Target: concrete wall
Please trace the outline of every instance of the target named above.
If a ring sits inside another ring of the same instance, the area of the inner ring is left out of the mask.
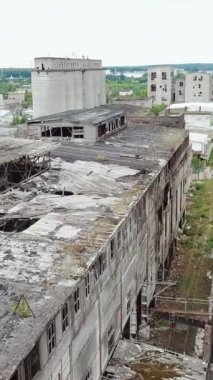
[[[105,79],[105,72],[102,70],[91,70],[48,71],[32,71],[32,78],[33,108],[33,117],[39,117],[65,111],[86,108],[91,108],[106,104]]]
[[[196,73],[188,73],[185,78],[185,102],[209,102],[210,100],[210,93],[211,89],[210,82],[210,74],[206,73],[194,72]]]
[[[185,121],[186,129],[194,129],[192,130],[200,129],[213,129],[213,125],[212,127],[211,124],[212,116],[209,114],[205,114],[193,113],[195,114],[186,113],[185,116]]]
[[[72,69],[72,70],[97,68],[101,68],[102,64],[102,60],[97,60],[73,58],[65,58],[43,57],[38,57],[40,58],[35,58],[34,67],[38,70],[68,70]]]
[[[152,97],[153,101],[153,104],[160,104],[165,103],[163,104],[169,105],[173,102],[174,86],[173,79],[174,75],[174,71],[172,67],[168,66],[161,66],[159,67],[154,67],[149,69],[148,72],[148,97]],[[154,90],[155,87],[155,92]]]
[[[159,125],[163,127],[167,126],[177,128],[181,128],[181,129],[185,128],[185,125],[184,114],[179,114],[181,115],[173,116],[157,116],[149,117],[144,116],[140,117],[134,116],[128,116],[128,121],[130,121],[132,123],[139,123],[142,125],[148,125],[146,124],[155,125]]]
[[[100,380],[110,357],[128,320],[130,320],[130,332],[133,336],[137,333],[139,326],[148,315],[148,308],[156,288],[156,282],[162,277],[171,259],[170,251],[177,233],[177,229],[185,209],[186,191],[188,187],[191,154],[189,148],[188,137],[185,142],[177,149],[165,167],[147,190],[132,206],[128,214],[115,229],[100,251],[97,260],[89,269],[90,293],[86,298],[85,289],[85,281],[83,277],[78,283],[80,294],[80,310],[75,314],[73,293],[67,300],[69,315],[69,325],[62,336],[61,310],[55,317],[56,329],[56,347],[48,357],[47,348],[47,331],[44,331],[39,340],[41,361],[41,371],[36,375],[36,380],[86,380],[87,373],[91,370],[93,380]],[[96,268],[106,254],[106,265],[104,270],[98,272]],[[108,346],[110,336],[112,344],[110,352]],[[140,321],[136,321],[141,312]],[[21,380],[25,380],[22,374]],[[112,250],[112,240],[114,249]]]

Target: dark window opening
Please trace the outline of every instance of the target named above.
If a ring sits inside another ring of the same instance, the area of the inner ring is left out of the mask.
[[[104,254],[103,252],[101,256],[102,260],[101,258],[101,262],[102,274],[104,272],[107,267],[107,261],[106,252],[104,252]]]
[[[83,131],[84,127],[80,126],[74,126],[73,128],[74,130]]]
[[[67,303],[65,303],[62,309],[62,331],[64,332],[68,326],[69,322],[68,315],[68,307]]]
[[[74,135],[74,138],[80,138],[78,139],[83,138],[84,138],[84,135],[82,134],[77,134],[79,135]]]
[[[54,127],[56,128],[52,128],[51,133],[52,131],[52,137],[56,137],[54,136],[58,137],[61,137],[62,134],[61,129],[60,127]]]
[[[40,370],[40,363],[39,348],[39,344],[37,343],[31,351],[27,357],[24,362],[25,370],[25,378],[26,380],[30,380],[34,378],[34,377]]]
[[[49,130],[42,131],[41,136],[44,137],[50,137],[50,130],[48,129]]]
[[[98,137],[99,137],[106,134],[106,122],[105,124],[99,125],[98,128]]]
[[[166,208],[168,204],[169,194],[169,185],[168,183],[164,189],[164,194],[163,207],[165,211],[165,207]]]
[[[182,87],[183,87],[183,82],[181,82],[183,81],[179,82],[179,86]]]
[[[44,64],[42,62],[41,67],[42,68],[40,69],[45,70]]]
[[[90,278],[89,273],[88,273],[85,278],[85,291],[86,299],[90,293]]]
[[[112,239],[110,244],[111,254],[111,259],[113,259],[115,254],[115,244],[114,239]]]
[[[156,92],[156,85],[151,85],[151,92]]]
[[[162,72],[162,80],[166,80],[167,78],[167,73],[166,72]]]
[[[157,78],[157,76],[156,72],[151,72],[151,80],[153,80]]]
[[[79,288],[77,288],[74,294],[74,305],[75,313],[77,313],[80,309],[80,293]]]
[[[66,127],[62,127],[62,137],[72,137],[72,128]]]
[[[47,334],[48,332],[48,350],[49,354],[50,354],[56,345],[56,334],[55,325],[55,321],[54,321],[50,323],[48,327]]]
[[[125,116],[121,116],[121,120],[120,118],[121,122],[121,126],[125,125]]]
[[[12,218],[14,219],[0,220],[0,231],[9,232],[21,232],[25,230],[38,221],[40,219],[36,219],[18,218]]]

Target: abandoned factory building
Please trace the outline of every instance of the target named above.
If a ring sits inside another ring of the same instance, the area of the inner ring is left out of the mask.
[[[95,142],[104,138],[118,131],[126,126],[126,116],[123,110],[116,109],[106,106],[104,107],[99,107],[83,110],[68,111],[34,119],[28,122],[28,137],[34,138],[67,139],[73,142]]]
[[[184,220],[186,191],[188,187],[191,154],[188,135],[185,130],[151,125],[141,126],[137,124],[129,126],[94,144],[77,145],[64,141],[55,150],[51,162],[43,158],[51,151],[51,142],[28,141],[15,143],[3,162],[11,163],[0,172],[2,188],[0,195],[0,238],[1,242],[0,259],[0,341],[0,380],[100,380],[121,337],[136,337],[141,324],[146,323],[157,282],[166,275],[173,253],[178,226]],[[24,176],[14,177],[13,171],[19,171],[29,167]],[[34,143],[34,150],[31,155],[26,145]],[[12,180],[5,181],[5,175]],[[1,153],[5,149],[1,143]]]

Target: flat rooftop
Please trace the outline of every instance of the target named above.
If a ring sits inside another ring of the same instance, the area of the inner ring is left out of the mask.
[[[2,380],[8,379],[17,366],[26,356],[48,324],[71,293],[79,280],[93,263],[98,254],[104,247],[114,230],[129,212],[133,204],[139,199],[163,168],[176,149],[184,140],[187,134],[184,130],[152,126],[141,127],[132,125],[103,142],[85,146],[78,146],[65,142],[54,153],[51,169],[12,190],[0,195],[0,311],[0,364]],[[23,294],[33,313],[27,319],[13,314],[14,307]],[[36,149],[38,141],[30,141],[32,149]],[[17,231],[17,225],[21,228]]]
[[[111,373],[111,379],[124,380],[137,380],[141,379],[146,380],[163,380],[167,379],[172,380],[205,380],[206,378],[207,364],[196,358],[185,355],[178,354],[168,351],[143,343],[136,343],[125,340],[120,340],[120,341],[107,368],[107,372]]]
[[[124,114],[124,111],[119,109],[114,109],[110,107],[106,106],[101,106],[94,108],[90,109],[72,110],[45,116],[40,117],[30,120],[27,124],[39,123],[63,121],[64,120],[77,124],[86,124],[95,125],[103,122],[111,118]]]

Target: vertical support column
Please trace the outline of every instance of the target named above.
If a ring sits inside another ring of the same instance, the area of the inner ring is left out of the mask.
[[[136,338],[137,330],[137,318],[136,303],[134,303],[132,310],[130,314],[130,339],[134,339]]]

